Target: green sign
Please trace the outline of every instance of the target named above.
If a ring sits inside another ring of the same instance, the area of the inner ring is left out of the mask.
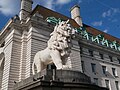
[[[99,44],[100,45],[101,45],[112,48],[113,49],[120,51],[120,44],[116,41],[110,41],[104,38],[104,35],[98,34],[100,35],[95,36],[90,33],[86,31],[86,27],[82,26],[84,27],[74,28],[74,30],[78,33],[84,38],[93,42],[95,42]],[[49,23],[51,23],[55,25],[62,21],[64,21],[59,18],[58,19],[54,17],[47,17],[46,21]]]
[[[59,19],[57,19],[54,17],[47,17],[46,21],[49,23],[55,24],[55,25],[62,21],[59,17]]]

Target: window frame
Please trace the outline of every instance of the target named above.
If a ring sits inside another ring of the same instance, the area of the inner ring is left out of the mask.
[[[100,58],[103,59],[104,59],[104,55],[101,53],[99,53]]]
[[[119,81],[115,81],[116,90],[120,90],[119,87]]]
[[[98,78],[93,78],[95,86],[96,85],[98,85]]]
[[[96,64],[95,63],[91,63],[92,72],[95,73],[96,73]]]
[[[85,65],[84,61],[81,61],[82,71],[85,72]]]
[[[113,62],[113,60],[112,56],[109,56],[110,62]]]
[[[106,89],[107,88],[111,89],[110,88],[110,81],[106,79],[105,80]]]
[[[93,50],[89,50],[89,56],[94,57]]]
[[[117,77],[117,69],[112,67],[112,73],[114,77]]]
[[[102,65],[102,71],[105,76],[107,73],[107,67]]]

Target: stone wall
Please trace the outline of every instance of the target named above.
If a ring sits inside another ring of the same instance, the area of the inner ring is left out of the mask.
[[[100,87],[96,85],[91,84],[90,82],[90,78],[84,74],[80,72],[76,71],[66,70],[58,70],[57,69],[56,74],[54,74],[53,70],[52,69],[50,70],[45,70],[40,73],[39,73],[24,80],[18,83],[14,86],[14,90],[109,90],[106,88]],[[52,75],[57,75],[56,76],[56,78],[54,78],[54,81],[53,78],[54,76]]]
[[[19,64],[20,62],[20,58],[21,54],[20,56],[21,48],[21,38],[17,31],[18,30],[12,30],[10,34],[6,37],[5,42],[4,51],[5,57],[4,68],[2,82],[2,90],[12,90],[14,83],[14,81],[19,81],[19,66],[20,68]]]

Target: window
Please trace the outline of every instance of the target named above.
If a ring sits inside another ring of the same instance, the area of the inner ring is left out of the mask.
[[[4,47],[5,45],[5,40],[1,45],[0,43],[0,47]]]
[[[120,82],[116,81],[115,80],[116,90],[119,90],[119,83]]]
[[[96,64],[92,63],[91,62],[92,72],[94,72],[95,74],[96,70]]]
[[[119,65],[120,63],[120,58],[117,58]]]
[[[81,61],[82,70],[84,73],[85,69],[85,66],[84,61]]]
[[[80,54],[83,54],[83,51],[81,46],[80,49]]]
[[[89,50],[89,55],[93,57],[93,51],[91,50]]]
[[[106,71],[106,66],[102,66],[102,67],[103,74],[107,74],[106,73],[107,69]]]
[[[5,61],[5,57],[4,53],[1,53],[0,56],[0,60],[1,64],[0,69],[0,90],[1,90],[2,83],[3,75],[4,67]]]
[[[113,67],[112,70],[113,76],[117,76],[116,71],[115,67],[114,69]]]
[[[109,88],[109,80],[105,80],[106,88]]]
[[[99,53],[101,59],[105,59],[103,57],[103,54]]]
[[[111,56],[109,56],[110,61],[113,62],[113,60]]]
[[[94,78],[94,84],[97,85],[98,85],[98,78]]]

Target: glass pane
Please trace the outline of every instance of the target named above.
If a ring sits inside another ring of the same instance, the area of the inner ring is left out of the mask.
[[[89,55],[93,57],[93,51],[91,50],[89,50]]]
[[[112,68],[112,72],[114,76],[116,76],[116,72],[115,74],[116,69],[114,68]]]
[[[96,64],[92,63],[91,62],[92,72],[96,72]]]
[[[99,53],[101,54],[99,54],[101,59],[103,59],[103,54]]]
[[[81,61],[82,69],[84,73],[85,70],[85,66],[84,61]]]
[[[109,88],[109,80],[105,80],[106,87]]]
[[[102,66],[103,74],[106,74],[106,66]]]
[[[94,78],[94,84],[97,85],[98,85],[98,78]]]
[[[115,81],[116,89],[117,90],[119,90],[119,85],[118,81]]]
[[[113,62],[112,58],[113,57],[109,56],[110,61]]]

